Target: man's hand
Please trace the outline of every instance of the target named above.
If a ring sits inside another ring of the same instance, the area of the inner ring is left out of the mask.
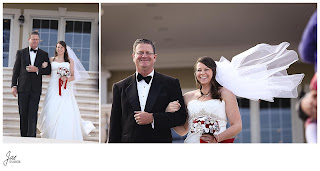
[[[42,68],[46,68],[48,66],[48,62],[43,62],[42,64]]]
[[[134,116],[137,124],[142,125],[144,125],[149,124],[153,122],[153,114],[151,113],[139,111],[135,111],[135,115]]]
[[[177,101],[170,102],[167,107],[165,111],[166,112],[174,113],[175,112],[179,110],[181,106],[179,102],[179,100],[175,100]]]
[[[301,103],[301,108],[308,116],[314,118],[312,119],[316,119],[317,117],[317,92],[316,90],[312,90],[309,92],[302,98]]]
[[[15,98],[17,95],[17,87],[13,86],[15,87],[12,87],[12,93]]]
[[[38,67],[32,66],[34,65],[28,65],[30,66],[26,66],[27,73],[28,72],[38,72]]]

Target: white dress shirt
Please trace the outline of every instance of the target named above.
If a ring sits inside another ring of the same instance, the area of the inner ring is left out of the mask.
[[[34,64],[37,53],[33,52],[35,51],[30,51],[31,47],[29,45],[29,52],[31,64],[32,65],[34,66]],[[38,50],[38,46],[37,48],[34,50]]]
[[[146,104],[149,92],[153,79],[154,74],[154,70],[149,74],[146,76],[150,76],[152,77],[148,85],[147,83],[146,83],[144,79],[143,79],[139,82],[137,78],[138,74],[138,72],[136,72],[136,78],[138,94],[140,103],[141,111],[144,111],[145,109]],[[154,119],[152,123],[152,128],[154,128]]]
[[[34,66],[34,63],[36,58],[37,52],[31,51],[31,47],[29,45],[29,52],[31,65]],[[38,50],[38,46],[37,48],[34,50]],[[35,73],[38,75],[38,72]]]
[[[137,78],[138,72],[136,72],[136,78],[138,94],[140,103],[141,111],[144,111],[145,107],[149,92],[153,78],[154,74],[154,70],[149,74],[148,75],[148,76],[152,76],[151,80],[150,81],[148,85],[145,81],[146,80],[142,80],[139,82]]]

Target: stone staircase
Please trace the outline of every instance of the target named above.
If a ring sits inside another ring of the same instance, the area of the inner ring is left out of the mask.
[[[92,121],[96,128],[91,132],[89,137],[83,139],[86,141],[90,141],[99,142],[99,87],[98,89],[99,81],[99,73],[90,71],[89,74],[91,78],[85,81],[76,84],[77,91],[76,98],[80,111],[82,119]],[[18,110],[18,106],[17,97],[12,96],[11,90],[12,68],[7,67],[3,67],[3,136],[7,136],[20,137],[20,122]],[[42,111],[42,106],[47,89],[49,78],[48,76],[43,76],[43,82],[41,99],[40,100],[38,114]],[[40,137],[39,130],[37,133],[37,137]]]

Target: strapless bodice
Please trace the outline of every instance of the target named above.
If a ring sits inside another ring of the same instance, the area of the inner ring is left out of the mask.
[[[68,68],[66,69],[70,70],[70,63],[68,62],[57,62],[53,61],[52,63],[51,61],[51,76],[50,80],[49,85],[54,87],[58,87],[58,81],[60,77],[60,73],[59,75],[57,72],[60,67]],[[68,82],[67,85],[68,88],[72,88],[70,86],[74,83],[71,81],[72,82]]]
[[[204,116],[205,117],[210,117],[218,121],[219,125],[219,132],[215,132],[215,134],[219,134],[224,131],[226,130],[227,120],[227,118],[225,110],[225,103],[223,100],[221,101],[217,99],[213,99],[205,101],[194,100],[190,101],[187,105],[187,109],[189,118],[188,119],[189,126],[189,130],[186,140],[185,138],[185,142],[189,143],[193,143],[200,142],[200,138],[201,134],[199,133],[191,133],[191,131],[190,127],[192,123],[196,118]]]

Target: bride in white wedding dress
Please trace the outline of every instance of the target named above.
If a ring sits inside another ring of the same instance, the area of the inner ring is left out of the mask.
[[[177,133],[182,136],[188,133],[187,137],[185,140],[186,143],[193,143],[206,142],[210,143],[225,142],[229,143],[233,142],[234,138],[242,129],[242,123],[236,96],[242,97],[253,100],[264,100],[272,102],[274,97],[283,98],[295,98],[298,96],[297,87],[302,81],[304,74],[300,74],[288,75],[286,70],[290,65],[298,60],[298,56],[295,51],[285,49],[290,45],[286,41],[278,45],[274,46],[266,44],[260,44],[232,58],[231,62],[221,56],[220,62],[215,62],[211,57],[202,57],[197,60],[195,67],[195,77],[198,89],[185,93],[184,98],[188,114],[188,118],[185,124],[174,128]],[[197,118],[213,118],[213,120],[218,122],[219,129],[212,134],[204,134],[200,131],[194,131],[197,124],[199,124]],[[180,109],[179,101],[175,101],[168,104],[166,112],[174,112]],[[229,122],[230,127],[226,128],[227,122]]]
[[[185,93],[184,96],[184,100],[187,107],[188,119],[184,125],[173,128],[178,134],[182,136],[188,133],[187,137],[184,142],[196,143],[203,142],[215,143],[230,139],[236,135],[241,131],[242,127],[242,123],[240,114],[236,99],[234,94],[227,89],[219,85],[215,79],[216,75],[216,65],[212,58],[208,57],[203,57],[198,59],[195,66],[195,75],[197,86],[199,86],[199,89]],[[191,132],[191,128],[195,119],[200,117],[213,118],[219,123],[219,131],[215,132],[213,136],[208,134],[203,134],[199,132]],[[179,105],[177,101],[168,104],[167,112],[173,112],[179,108]],[[231,126],[226,130],[227,121],[227,117]]]
[[[59,41],[56,46],[55,57],[51,57],[50,60],[52,69],[51,76],[47,91],[44,102],[42,111],[39,117],[37,127],[41,133],[41,138],[48,138],[64,140],[83,140],[83,137],[88,135],[95,128],[91,121],[85,121],[81,119],[79,108],[74,95],[75,90],[74,83],[77,81],[86,79],[89,77],[87,73],[84,69],[80,62],[77,58],[72,50],[68,47],[64,41]],[[62,68],[65,68],[69,70],[71,74],[70,76],[61,76],[57,71]],[[48,63],[44,63],[43,65],[44,69]]]

